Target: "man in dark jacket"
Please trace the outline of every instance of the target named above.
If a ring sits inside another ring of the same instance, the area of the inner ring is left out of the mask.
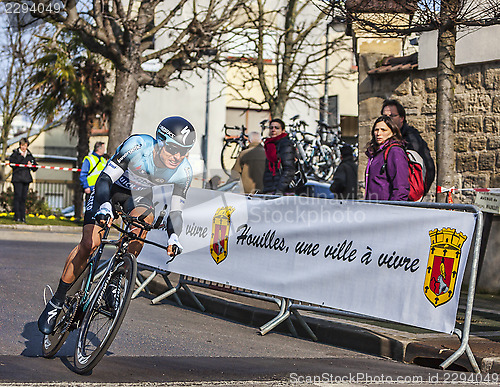
[[[357,166],[354,160],[353,151],[352,147],[346,144],[341,149],[341,155],[342,161],[337,168],[333,178],[333,181],[330,187],[330,191],[335,194],[337,199],[357,199]]]
[[[416,151],[423,159],[426,170],[424,196],[428,192],[435,178],[435,165],[426,142],[422,138],[417,129],[407,123],[405,109],[398,100],[389,99],[384,101],[381,111],[381,114],[390,116],[396,124],[400,130],[403,138],[406,142],[406,149]]]
[[[295,147],[285,131],[285,123],[280,119],[274,119],[270,121],[270,133],[271,137],[266,139],[264,145],[266,156],[266,163],[263,180],[264,185],[263,192],[265,193],[281,195],[289,190],[289,185],[295,174]]]
[[[22,138],[19,143],[19,148],[14,151],[9,159],[10,164],[16,164],[27,165],[27,167],[22,166],[12,166],[13,171],[11,180],[14,187],[14,198],[13,200],[14,216],[15,221],[25,223],[26,203],[27,196],[29,185],[33,180],[31,175],[31,171],[36,171],[36,162],[32,154],[28,149],[29,142],[27,138]]]

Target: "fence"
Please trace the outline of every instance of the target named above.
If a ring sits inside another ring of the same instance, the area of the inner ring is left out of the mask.
[[[38,180],[30,184],[30,189],[38,193],[39,197],[45,200],[51,209],[62,209],[72,205],[73,204],[74,188],[74,181],[62,181]],[[13,189],[12,183],[9,181],[5,182],[0,182],[0,187],[2,192],[6,191],[10,188]]]

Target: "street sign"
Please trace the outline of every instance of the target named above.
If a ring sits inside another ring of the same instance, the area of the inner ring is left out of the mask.
[[[491,192],[477,192],[475,203],[482,211],[496,214],[500,214],[500,194]]]

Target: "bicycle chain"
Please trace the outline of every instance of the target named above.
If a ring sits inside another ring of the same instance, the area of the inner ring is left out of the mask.
[[[81,295],[81,291],[80,291],[75,294],[75,295],[71,297],[70,302],[71,303],[68,307],[68,311],[70,311],[70,308],[74,309],[70,312],[72,313],[69,316],[69,318],[66,323],[65,329],[71,329],[72,326],[76,315],[77,313],[78,307],[80,303]],[[68,315],[67,313],[66,316]]]

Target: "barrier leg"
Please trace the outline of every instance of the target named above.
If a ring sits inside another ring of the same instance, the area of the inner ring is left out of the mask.
[[[180,280],[180,283],[188,295],[193,301],[199,309],[203,312],[206,310],[204,306],[202,304],[198,299],[187,285],[188,284],[182,283],[182,280]]]
[[[162,276],[167,284],[168,290],[151,300],[151,304],[156,304],[168,297],[173,295],[176,302],[179,306],[183,305],[180,299],[177,294],[176,294],[181,285],[180,283],[175,287],[173,287],[173,286],[168,278],[168,274],[162,274]]]
[[[136,283],[138,287],[141,286],[141,285],[145,280],[144,276],[141,275],[141,273],[137,272]],[[147,286],[144,289],[144,290],[147,294],[151,294]]]
[[[297,338],[299,337],[297,332],[295,328],[291,319],[289,317],[286,321],[288,328],[292,335],[293,336]]]
[[[283,314],[285,310],[285,304],[286,306],[284,299],[280,298],[278,298],[274,300],[277,304],[280,310],[279,311],[278,315],[270,321],[260,327],[260,330],[265,329],[266,329],[269,324],[276,318]]]
[[[295,316],[299,322],[300,325],[302,326],[313,341],[318,341],[317,337],[306,322],[297,309],[292,309],[292,312]]]
[[[149,283],[153,280],[157,273],[156,271],[153,271],[149,277],[143,281],[141,285],[134,291],[132,295],[132,299],[134,299]]]
[[[440,364],[440,368],[446,369],[454,361],[459,357],[465,352],[473,369],[476,374],[481,372],[476,360],[470,347],[468,343],[463,343],[463,339],[462,330],[455,328],[454,332],[458,337],[462,343],[461,347],[449,358],[444,362]],[[453,361],[449,360],[453,358]]]
[[[470,281],[469,283],[467,299],[467,303],[464,322],[463,331],[459,335],[455,329],[455,331],[461,340],[461,344],[457,351],[439,365],[443,369],[445,369],[460,357],[465,352],[466,352],[473,369],[475,373],[480,373],[480,368],[479,368],[468,343],[472,317],[472,313],[475,289],[476,282],[479,263],[479,259],[483,226],[483,214],[480,210],[477,214],[476,238],[475,240],[473,260],[471,267]]]
[[[162,274],[162,276],[169,290],[174,288],[169,278],[168,279],[168,274]],[[183,305],[179,297],[175,291],[173,294],[173,296],[175,301],[179,306],[183,306]]]
[[[153,299],[151,301],[152,304],[156,304],[163,300],[164,299],[172,295],[177,295],[175,294],[180,286],[179,284],[177,287],[173,288],[170,289]],[[181,306],[183,305],[181,304],[180,304]],[[178,299],[178,296],[177,297]]]
[[[278,315],[270,321],[262,326],[260,328],[260,334],[263,335],[267,334],[270,331],[276,327],[284,321],[289,318],[290,314],[289,307],[289,300],[287,299],[282,299],[281,304],[280,311]]]

